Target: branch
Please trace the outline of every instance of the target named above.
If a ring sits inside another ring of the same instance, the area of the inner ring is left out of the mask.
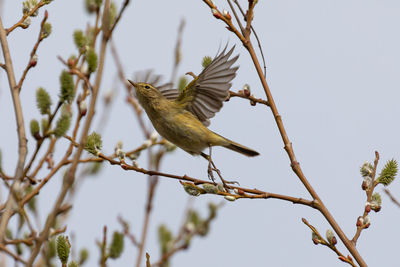
[[[18,159],[13,182],[10,191],[5,207],[4,213],[2,214],[0,224],[0,244],[4,241],[5,232],[10,218],[13,212],[12,207],[15,202],[14,195],[14,190],[18,183],[23,179],[22,175],[27,153],[27,140],[25,131],[23,115],[22,110],[22,106],[19,93],[17,86],[11,57],[7,39],[6,34],[7,36],[6,30],[4,29],[2,21],[0,16],[0,40],[4,57],[6,70],[13,103],[16,119],[18,138]]]
[[[347,248],[354,257],[360,266],[367,266],[365,262],[354,245],[347,237],[327,208],[324,204],[319,196],[307,179],[302,170],[298,161],[297,160],[291,143],[274,100],[270,89],[264,75],[250,38],[250,29],[253,18],[253,11],[256,1],[250,0],[246,18],[247,23],[245,32],[240,33],[232,23],[230,16],[223,15],[210,0],[203,0],[211,9],[214,17],[223,21],[227,26],[228,30],[232,31],[239,38],[243,45],[248,51],[251,57],[257,73],[264,89],[269,105],[284,144],[284,148],[286,151],[290,160],[290,164],[292,169],[312,197],[318,204],[318,209],[329,223]]]
[[[37,10],[46,4],[44,0],[41,0],[36,6],[31,9],[28,13],[24,14],[20,20],[12,26],[10,28],[6,29],[6,36],[18,27],[22,27],[22,25],[26,19],[36,12]]]
[[[400,202],[393,196],[389,190],[390,189],[385,188],[384,191],[389,197],[393,203],[399,207],[400,207]]]
[[[36,42],[30,54],[30,57],[27,65],[17,86],[19,91],[20,91],[23,83],[29,70],[33,67],[36,66],[36,62],[34,62],[34,57],[36,56],[36,52],[42,40],[46,38],[46,37],[43,36],[44,26],[48,17],[48,14],[47,9],[44,14],[44,17],[41,23],[41,25],[38,37]]]

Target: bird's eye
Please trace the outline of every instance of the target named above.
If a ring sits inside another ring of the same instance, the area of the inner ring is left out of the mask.
[[[146,85],[145,88],[146,89],[150,89],[150,86]]]

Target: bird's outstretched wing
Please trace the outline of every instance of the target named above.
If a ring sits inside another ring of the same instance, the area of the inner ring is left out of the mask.
[[[152,85],[159,90],[164,97],[170,100],[175,100],[179,95],[179,91],[176,89],[172,88],[173,84],[171,83],[161,83],[162,77],[162,75],[160,75],[154,74],[152,69],[149,70],[145,70],[136,72],[135,71],[133,80],[139,82],[147,83]]]
[[[238,55],[230,59],[228,58],[232,55],[235,45],[226,53],[227,45],[220,54],[218,54],[207,67],[203,69],[199,76],[194,79],[178,96],[175,101],[179,104],[183,105],[186,109],[192,113],[206,126],[210,125],[209,118],[214,117],[215,113],[219,111],[223,105],[223,101],[227,98],[232,84],[230,83],[235,76],[239,66],[233,67],[232,66],[240,56]]]

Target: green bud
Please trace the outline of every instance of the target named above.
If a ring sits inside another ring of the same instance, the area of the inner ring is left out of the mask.
[[[209,220],[211,220],[215,218],[217,214],[217,212],[218,206],[213,203],[209,203],[208,207],[209,209],[208,221]]]
[[[362,177],[371,176],[374,168],[371,163],[370,163],[366,161],[367,162],[364,162],[362,166],[360,168],[360,172],[362,176]]]
[[[160,245],[162,255],[163,254],[167,253],[169,249],[169,242],[173,239],[172,234],[168,227],[163,224],[159,226],[158,230],[158,234]]]
[[[53,132],[56,137],[59,138],[63,136],[68,130],[70,126],[71,122],[71,114],[67,112],[64,112],[57,121],[56,126],[56,127]]]
[[[94,49],[93,48],[89,48],[86,53],[86,58],[88,66],[88,69],[89,73],[95,72],[97,68],[98,60],[97,55]]]
[[[82,265],[86,262],[89,257],[89,252],[88,250],[84,248],[85,249],[81,249],[80,251],[79,260],[79,264]]]
[[[98,133],[94,132],[91,133],[91,134],[87,136],[87,139],[84,148],[86,150],[90,153],[96,156],[98,156],[101,151],[102,146],[102,142],[101,137]]]
[[[56,255],[57,250],[56,247],[56,242],[55,238],[52,238],[48,243],[47,254],[46,252],[47,259],[51,259],[55,257]]]
[[[89,174],[91,175],[95,175],[99,173],[103,165],[102,162],[94,162],[90,165],[89,170]]]
[[[204,190],[208,193],[213,194],[217,194],[218,192],[219,191],[217,186],[212,184],[203,184],[202,186]]]
[[[79,266],[78,263],[74,262],[76,261],[71,261],[68,265],[68,267],[78,267]]]
[[[52,25],[50,23],[46,22],[43,27],[42,35],[41,36],[42,38],[46,38],[51,34],[52,30]]]
[[[187,78],[184,76],[180,77],[180,78],[178,82],[178,87],[179,91],[181,91],[187,86],[188,82]]]
[[[212,58],[208,56],[204,56],[206,57],[203,57],[202,64],[203,68],[205,68],[211,64],[212,60]]]
[[[376,193],[373,194],[371,198],[371,203],[376,204],[380,206],[382,202],[382,200],[380,194],[376,192]]]
[[[377,180],[377,182],[382,184],[386,186],[388,185],[394,180],[398,170],[398,165],[396,160],[392,159],[387,162],[381,172]]]
[[[113,236],[111,244],[109,250],[109,257],[115,259],[119,258],[122,252],[123,252],[124,244],[124,236],[123,234],[116,231],[113,234]]]
[[[198,211],[192,210],[191,209],[188,213],[188,216],[187,221],[191,223],[193,223],[194,226],[197,227],[202,223],[202,220],[197,212]]]
[[[42,118],[41,122],[41,126],[42,134],[45,135],[45,131],[47,130],[48,126],[48,119],[46,118]]]
[[[60,76],[60,82],[61,86],[60,95],[60,102],[65,103],[63,102],[68,102],[68,103],[72,101],[74,97],[74,83],[72,75],[67,71],[65,70],[64,69]]]
[[[193,196],[199,196],[201,193],[200,188],[191,183],[182,183],[185,191],[190,195]]]
[[[84,48],[87,43],[87,39],[83,32],[84,31],[77,29],[79,30],[75,30],[73,34],[74,42],[76,46],[79,50]]]
[[[41,87],[37,89],[36,94],[36,103],[39,110],[42,115],[50,114],[50,108],[52,104],[52,101],[50,96],[46,90],[43,88]]]
[[[57,254],[62,264],[67,264],[70,251],[70,245],[68,240],[69,239],[62,235],[59,235],[57,238],[56,246],[57,252]]]
[[[99,7],[96,3],[96,1],[94,0],[87,0],[85,1],[85,5],[86,11],[90,14],[96,12],[96,11]]]
[[[37,120],[33,119],[32,119],[30,123],[30,131],[32,136],[37,140],[38,140],[42,137],[40,135],[40,131],[39,122]]]

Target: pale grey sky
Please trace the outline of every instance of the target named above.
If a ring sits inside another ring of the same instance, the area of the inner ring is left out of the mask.
[[[362,214],[366,196],[361,189],[360,165],[366,160],[373,161],[375,149],[381,153],[381,168],[387,159],[399,159],[400,38],[398,32],[400,21],[400,2],[392,0],[325,1],[317,0],[282,0],[278,1],[260,1],[256,8],[254,25],[261,40],[267,63],[267,79],[299,161],[307,177],[348,236],[353,237],[357,217]],[[172,260],[172,266],[344,266],[331,250],[312,244],[310,230],[300,221],[303,216],[323,233],[330,227],[321,215],[310,208],[275,200],[242,200],[225,203],[206,238],[195,238],[189,250],[178,254]],[[216,20],[202,1],[175,1],[132,1],[115,33],[114,38],[127,74],[143,69],[154,68],[157,73],[170,77],[177,30],[181,17],[186,20],[182,44],[183,57],[179,75],[188,71],[199,72],[201,59],[206,55],[214,56],[220,45],[226,42],[237,45],[239,70],[231,89],[237,91],[247,82],[256,96],[266,98],[247,52],[221,22]],[[246,101],[235,98],[228,102],[212,121],[210,129],[259,151],[262,156],[250,158],[217,147],[213,153],[214,160],[224,175],[240,182],[242,186],[301,197],[310,198],[292,171],[270,110],[260,105],[253,107]],[[67,234],[75,233],[75,248],[88,247],[91,251],[90,266],[97,266],[98,250],[94,240],[102,238],[102,226],[107,225],[110,231],[120,228],[115,217],[120,214],[130,221],[133,233],[140,237],[147,187],[146,176],[132,172],[126,172],[115,166],[106,166],[99,177],[86,180],[78,192],[68,225]],[[38,65],[28,75],[22,94],[26,126],[31,119],[40,117],[33,100],[36,88],[43,85],[55,99],[59,89],[58,77],[63,67],[55,56],[61,55],[65,58],[76,51],[71,37],[75,28],[83,29],[90,18],[85,14],[82,1],[55,1],[47,7],[53,28],[53,34],[40,45]],[[371,227],[363,232],[358,242],[359,252],[370,266],[397,266],[400,211],[378,187],[377,191],[382,193],[383,203],[381,213],[371,213]],[[176,180],[161,179],[155,199],[146,249],[154,260],[158,259],[157,226],[163,222],[177,232],[188,197]],[[112,153],[116,142],[123,140],[125,148],[135,148],[144,141],[131,108],[125,105],[125,90],[118,83],[118,96],[109,117],[108,126],[103,135],[105,152]],[[3,152],[3,166],[11,174],[15,165],[17,142],[14,118],[6,76],[2,70],[0,74],[0,119],[3,126],[0,132],[0,147]],[[8,37],[18,78],[28,59],[44,9],[33,21],[30,30],[18,29]],[[163,160],[162,171],[206,179],[206,161],[178,150]],[[61,175],[53,179],[39,197],[43,216],[59,191]],[[20,18],[22,2],[7,0],[1,12],[4,25],[9,26]],[[101,95],[115,85],[115,65],[109,53],[106,59],[106,70],[101,89]],[[126,241],[126,248],[120,260],[109,262],[111,266],[133,266],[137,251]],[[208,201],[224,201],[216,196],[202,196],[195,199],[194,206],[206,215]],[[389,189],[400,198],[400,182],[396,180]],[[219,8],[228,8],[226,1],[215,1]],[[29,147],[31,154],[35,143],[30,137]],[[340,241],[338,247],[343,253],[348,254]],[[146,166],[146,157],[141,157],[139,164]]]

